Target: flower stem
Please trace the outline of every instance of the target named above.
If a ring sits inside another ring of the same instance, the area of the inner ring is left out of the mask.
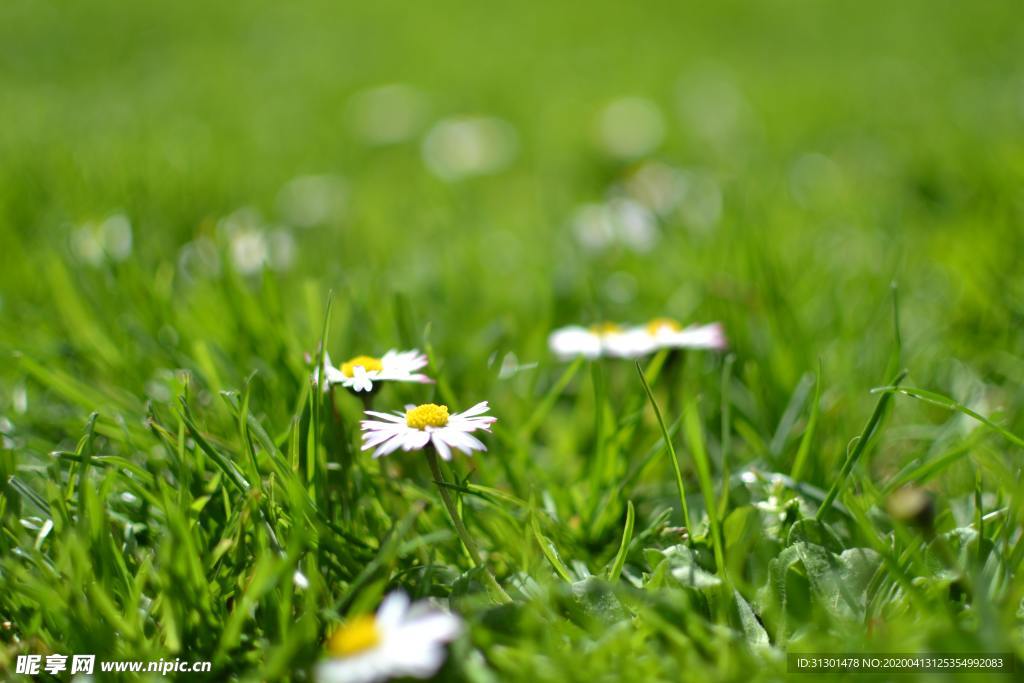
[[[458,535],[465,546],[475,567],[482,567],[484,580],[496,600],[501,603],[509,603],[513,601],[500,585],[494,576],[482,561],[478,547],[466,528],[462,521],[450,492],[446,486],[446,482],[440,468],[436,452],[431,446],[426,449],[427,460],[443,502]]]

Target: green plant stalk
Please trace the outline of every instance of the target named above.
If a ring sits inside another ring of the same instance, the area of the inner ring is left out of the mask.
[[[831,506],[855,465],[863,453],[874,434],[888,404],[891,393],[885,393],[879,400],[853,451],[849,453],[837,479],[833,484],[814,517],[817,521],[821,521],[827,511]],[[893,387],[898,386],[909,372],[903,369],[891,383]]]
[[[428,464],[445,507],[454,526],[457,534],[466,548],[475,567],[482,567],[484,579],[490,590],[499,603],[511,603],[512,599],[504,590],[482,560],[478,547],[462,521],[454,501],[446,485],[447,483],[441,471],[436,450],[429,446],[425,451],[427,458]]]
[[[692,541],[693,529],[691,525],[684,484],[678,458],[673,445],[671,437],[666,426],[661,412],[651,390],[639,361],[636,361],[636,366],[640,379],[659,424],[665,443],[670,455],[673,467],[682,510],[683,522]]]

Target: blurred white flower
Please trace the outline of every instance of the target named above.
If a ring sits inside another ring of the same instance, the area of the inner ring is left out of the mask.
[[[604,323],[588,328],[573,326],[557,329],[549,336],[549,346],[559,359],[565,360],[578,356],[594,359],[603,356],[623,358],[639,358],[664,348],[678,349],[683,348],[720,350],[726,348],[727,343],[721,323],[694,325],[684,328],[675,321],[667,318],[658,318],[645,325],[625,327],[612,323]]]
[[[659,215],[667,215],[677,208],[687,193],[688,186],[686,176],[681,170],[658,161],[646,161],[639,165],[625,180],[624,187],[629,197],[639,202]]]
[[[249,206],[245,206],[235,210],[235,211],[219,220],[217,224],[217,230],[218,234],[221,238],[230,240],[231,237],[240,232],[250,231],[262,228],[263,224],[263,220],[259,210],[254,207]]]
[[[99,222],[86,221],[73,230],[70,237],[70,245],[73,253],[80,260],[92,266],[98,266],[108,259],[115,261],[124,261],[132,252],[132,231],[130,221],[122,214],[114,214]]]
[[[665,129],[662,113],[656,104],[648,99],[637,97],[625,97],[610,102],[600,113],[597,126],[598,142],[607,153],[618,158],[630,159],[645,155],[656,149],[663,141]]]
[[[381,145],[403,142],[413,138],[422,129],[429,108],[427,98],[415,87],[405,84],[387,84],[354,94],[349,104],[350,121],[355,133],[367,143]]]
[[[308,588],[310,584],[308,579],[300,570],[296,569],[293,574],[293,583],[297,589],[304,590]]]
[[[100,235],[104,250],[109,257],[116,261],[122,261],[131,255],[133,241],[131,224],[127,217],[122,214],[114,214],[105,219],[99,226]]]
[[[473,176],[495,173],[509,165],[517,155],[518,149],[517,135],[513,127],[504,120],[491,117],[467,117],[443,119],[431,129],[424,140],[421,151],[425,164],[439,178],[450,181]]]
[[[580,245],[590,250],[595,251],[605,248],[615,241],[615,231],[609,216],[607,205],[598,203],[589,203],[579,207],[576,211],[572,221],[572,228],[575,236]]]
[[[295,242],[291,232],[284,228],[271,228],[264,223],[259,212],[251,207],[242,207],[218,222],[217,229],[222,239],[226,240],[231,260],[236,270],[245,275],[250,275],[260,272],[265,266],[275,270],[285,270],[291,267],[295,259]]]
[[[28,397],[26,385],[23,383],[18,383],[12,391],[12,405],[16,413],[21,414],[27,413],[28,405]]]
[[[664,348],[676,349],[681,348],[719,350],[727,348],[727,342],[722,325],[718,322],[701,325],[691,325],[684,328],[676,321],[670,318],[656,318],[645,325],[632,328],[627,332],[632,338],[633,347],[638,350],[647,349],[644,353],[649,353]]]
[[[580,356],[590,359],[595,359],[602,356],[623,357],[631,357],[631,339],[627,337],[625,329],[619,325],[607,322],[587,327],[573,325],[554,330],[549,336],[549,348],[561,361]]]
[[[245,228],[237,231],[231,236],[230,251],[233,264],[240,273],[247,275],[257,273],[262,269],[268,258],[269,249],[266,237],[262,231]]]
[[[347,196],[346,185],[340,177],[329,175],[311,175],[294,178],[282,187],[277,198],[277,207],[283,219],[288,224],[304,228],[325,223],[338,216],[343,212]]]
[[[211,238],[201,236],[182,246],[178,255],[178,266],[183,275],[188,279],[207,278],[215,278],[219,276],[221,271],[221,262],[216,243]]]
[[[658,239],[658,230],[654,216],[648,209],[638,202],[624,198],[614,198],[603,204],[586,204],[578,209],[572,222],[573,231],[576,238],[583,247],[592,250],[599,250],[615,244],[621,244],[635,251],[645,252],[653,248]]]
[[[79,260],[96,267],[104,262],[103,246],[94,224],[88,223],[75,228],[70,236],[70,246],[73,253]]]
[[[385,597],[375,615],[363,615],[350,619],[331,634],[326,643],[329,658],[318,664],[315,670],[315,678],[318,683],[375,683],[397,677],[429,678],[439,670],[446,656],[445,644],[455,639],[462,630],[462,622],[456,615],[440,610],[425,602],[411,604],[405,593],[395,592]]]

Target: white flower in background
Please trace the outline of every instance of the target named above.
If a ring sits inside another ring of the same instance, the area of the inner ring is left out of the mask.
[[[602,356],[631,357],[634,341],[623,327],[612,323],[602,323],[591,327],[573,326],[562,327],[552,332],[549,337],[549,348],[559,359],[566,360],[579,355],[592,360]]]
[[[721,217],[723,200],[720,185],[712,173],[698,169],[680,169],[658,162],[644,162],[625,179],[621,188],[628,198],[636,201],[657,215],[667,219],[675,215],[688,229],[707,230],[713,227]]]
[[[639,252],[649,251],[657,243],[659,235],[654,215],[643,205],[630,199],[616,198],[601,204],[586,204],[578,209],[572,221],[573,232],[581,246],[594,251],[603,249],[613,244],[621,244],[632,250]]]
[[[607,153],[614,157],[625,159],[631,159],[648,154],[656,149],[661,143],[664,137],[665,127],[662,114],[657,105],[648,99],[637,97],[625,97],[613,101],[606,106],[599,115],[597,129],[598,142]]]
[[[130,221],[122,214],[114,214],[99,222],[85,222],[73,231],[70,238],[71,248],[77,258],[93,266],[98,266],[108,259],[119,262],[129,257],[132,250],[132,230]]]
[[[684,327],[671,318],[657,318],[642,326],[631,328],[627,333],[630,337],[633,348],[637,350],[646,349],[641,355],[665,348],[675,349],[682,348],[720,350],[727,348],[727,341],[722,324],[714,323]]]
[[[133,240],[131,223],[127,217],[122,214],[114,214],[103,221],[99,227],[102,244],[107,255],[115,261],[122,261],[129,257],[132,251]]]
[[[606,323],[588,328],[573,326],[557,329],[549,336],[549,347],[559,359],[564,360],[579,356],[593,359],[603,356],[623,358],[638,358],[664,348],[723,349],[728,345],[720,323],[682,327],[676,321],[666,318],[658,318],[645,325],[626,328],[612,323]]]
[[[201,236],[183,245],[179,251],[178,258],[178,266],[181,273],[186,279],[191,280],[202,278],[216,278],[220,276],[221,270],[221,259],[216,242],[208,237]]]
[[[75,256],[80,260],[92,266],[100,266],[104,260],[103,247],[94,223],[86,223],[76,228],[70,235],[70,247]]]
[[[350,619],[331,634],[326,643],[328,658],[318,664],[315,669],[315,678],[318,683],[375,683],[397,677],[429,678],[441,668],[446,656],[445,644],[455,639],[462,631],[462,621],[456,616],[424,602],[411,603],[405,593],[395,592],[385,597],[375,615],[362,615]]]
[[[422,145],[422,156],[428,168],[439,178],[450,181],[473,176],[495,173],[509,165],[514,159],[518,150],[517,136],[512,126],[503,120],[491,117],[460,117],[441,120],[429,131]]]
[[[310,175],[294,178],[282,187],[278,194],[277,201],[278,211],[286,223],[297,227],[306,228],[325,223],[343,213],[347,197],[347,188],[344,181],[339,177],[330,175]]]
[[[236,270],[244,275],[258,274],[265,266],[275,270],[287,270],[294,262],[296,248],[294,238],[286,228],[271,228],[264,223],[259,212],[251,207],[242,207],[218,222],[217,228],[219,236],[227,242],[231,260]]]
[[[473,450],[486,451],[485,445],[471,433],[477,430],[489,431],[496,418],[485,414],[490,408],[485,400],[462,412],[449,414],[447,406],[429,403],[416,406],[407,406],[405,412],[386,413],[366,411],[367,415],[379,419],[362,421],[363,451],[375,448],[373,458],[387,455],[400,448],[405,451],[420,450],[431,444],[443,459],[451,461],[453,448],[471,456]]]
[[[233,264],[240,273],[247,275],[257,273],[262,269],[268,258],[269,248],[265,234],[261,231],[246,228],[237,231],[231,236],[230,251]]]
[[[606,205],[602,203],[589,203],[578,207],[572,220],[572,229],[577,242],[583,247],[592,251],[597,251],[605,248],[615,241],[615,231]]]
[[[412,85],[400,84],[383,85],[354,94],[349,104],[349,116],[353,131],[367,143],[378,145],[394,144],[409,140],[419,133],[423,127],[429,107],[426,96]]]
[[[687,193],[688,186],[686,175],[681,170],[657,161],[646,161],[637,167],[625,180],[624,188],[629,197],[639,202],[657,214],[663,216],[668,215],[680,205]]]
[[[381,357],[357,356],[334,367],[329,355],[325,352],[323,371],[325,379],[325,391],[330,385],[337,384],[356,392],[368,392],[373,390],[375,382],[391,381],[404,382],[429,383],[434,382],[428,376],[415,372],[428,364],[427,356],[416,349],[406,351],[390,350]],[[314,381],[318,383],[320,373],[318,369],[314,373]]]

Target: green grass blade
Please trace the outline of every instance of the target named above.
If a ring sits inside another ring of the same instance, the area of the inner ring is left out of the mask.
[[[618,580],[624,566],[633,534],[635,521],[635,511],[632,501],[627,501],[627,508],[626,519],[619,548],[612,564],[607,574],[608,580],[614,582]]]
[[[869,443],[875,435],[879,424],[889,403],[891,393],[887,392],[881,396],[872,414],[852,451],[848,453],[847,457],[837,478],[830,489],[816,514],[815,519],[821,521],[825,514],[831,507],[841,488],[845,483],[854,466],[858,461]],[[892,386],[896,387],[905,377],[908,371],[902,370],[892,382]]]
[[[657,419],[663,438],[671,459],[681,506],[684,525],[690,533],[692,538],[693,529],[691,523],[684,484],[681,470],[671,436],[666,426],[660,410],[654,397],[639,361],[635,365],[642,384]]]

